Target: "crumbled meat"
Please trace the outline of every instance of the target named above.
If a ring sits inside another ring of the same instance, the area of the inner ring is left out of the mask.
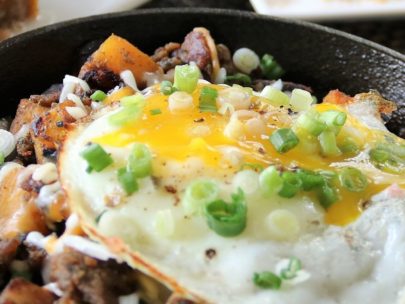
[[[118,296],[132,293],[136,290],[137,272],[125,264],[119,264],[115,261],[111,260],[107,261],[100,261],[70,249],[68,249],[59,254],[50,256],[47,262],[46,271],[48,271],[50,280],[57,283],[59,287],[64,293],[60,303],[68,303],[69,300],[75,303],[106,304],[118,304]]]
[[[20,243],[17,239],[11,239],[9,240],[0,240],[0,290],[5,284],[7,280],[8,273],[8,269],[9,265],[14,258],[16,256],[18,247]]]
[[[120,84],[121,80],[119,76],[110,70],[103,68],[99,68],[95,69],[92,69],[86,72],[82,75],[81,74],[81,78],[87,82],[91,88],[96,89],[102,90],[106,92],[112,89],[116,86]]]
[[[31,101],[45,107],[52,107],[50,106],[54,103],[56,103],[59,101],[60,91],[52,91],[54,92],[45,93],[41,95],[31,95],[29,99]]]
[[[182,64],[183,64],[183,62],[178,56],[178,51],[180,47],[180,43],[177,43],[171,42],[166,44],[166,45],[155,50],[154,54],[151,58],[162,68],[164,72],[166,72],[172,69],[176,66]]]
[[[236,73],[237,73],[237,71],[236,67],[235,67],[232,59],[232,55],[229,49],[226,45],[222,44],[217,44],[216,47],[220,64],[220,66],[226,69],[227,73],[227,75],[232,75]]]
[[[283,91],[291,91],[294,89],[302,89],[307,91],[313,94],[313,92],[312,88],[304,85],[295,83],[293,82],[289,82],[283,81]],[[253,81],[252,86],[253,89],[258,92],[262,91],[265,86],[273,84],[276,81],[274,80],[261,79],[257,79]]]
[[[170,185],[165,185],[164,187],[167,192],[169,193],[176,194],[177,192],[177,190],[174,186]]]
[[[198,67],[203,71],[207,71],[208,66],[211,64],[211,54],[210,50],[203,33],[196,31],[192,31],[186,36],[184,41],[181,46],[181,50],[179,52],[179,56],[182,61],[188,63],[195,62]]]
[[[2,293],[0,297],[0,304],[50,304],[54,303],[55,297],[52,293],[45,289],[21,278],[13,278],[9,283]]]

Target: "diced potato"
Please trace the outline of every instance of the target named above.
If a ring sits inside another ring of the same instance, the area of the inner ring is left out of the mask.
[[[51,304],[56,300],[52,293],[47,290],[24,279],[20,278],[16,278],[11,280],[2,293],[0,297],[0,304]]]
[[[16,166],[7,172],[5,176],[1,179],[0,186],[0,239],[10,239],[18,237],[21,234],[27,233],[31,231],[38,231],[42,233],[46,233],[47,229],[44,216],[40,209],[35,204],[36,193],[26,191],[17,185],[18,175],[25,169],[21,166]]]
[[[25,124],[31,124],[35,118],[40,116],[48,110],[50,109],[33,102],[29,99],[22,99],[19,104],[15,117],[11,125],[10,129],[11,133],[16,134],[21,128]]]
[[[79,74],[79,77],[83,78],[86,74],[96,70],[103,70],[110,71],[117,75],[118,75],[125,70],[131,70],[135,78],[138,86],[142,87],[145,85],[144,74],[146,72],[154,72],[160,69],[159,65],[154,62],[149,56],[141,51],[126,40],[113,34],[101,44],[98,50],[92,54],[82,68]]]

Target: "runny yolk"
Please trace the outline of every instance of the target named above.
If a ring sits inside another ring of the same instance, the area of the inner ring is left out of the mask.
[[[343,161],[345,156],[330,158],[322,157],[317,146],[309,147],[300,144],[295,148],[284,154],[278,153],[269,141],[269,135],[278,128],[286,126],[286,121],[269,116],[264,134],[254,135],[247,132],[240,138],[230,138],[224,135],[224,130],[229,121],[229,116],[208,112],[200,112],[198,107],[200,91],[203,86],[210,86],[220,91],[224,87],[209,84],[199,85],[192,95],[194,107],[190,110],[173,113],[168,109],[168,97],[158,92],[153,93],[147,97],[147,103],[142,117],[135,122],[124,126],[115,131],[92,140],[97,143],[117,147],[123,147],[135,142],[141,142],[147,144],[157,159],[163,160],[167,159],[183,161],[192,156],[201,158],[206,166],[216,167],[223,171],[226,160],[222,152],[224,147],[237,147],[243,156],[243,163],[257,163],[267,166],[271,164],[281,164],[286,167],[300,167],[311,170],[334,170],[329,166],[333,162]],[[373,195],[384,189],[387,185],[370,183],[365,191],[358,193],[353,193],[341,188],[338,189],[340,200],[327,210],[325,219],[328,224],[345,225],[353,221],[359,216],[362,204]],[[364,141],[375,141],[378,136],[348,114],[348,120],[356,129],[360,131]],[[321,104],[316,106],[319,112],[331,109],[336,109],[337,105]],[[226,168],[238,171],[240,167],[234,169],[230,163]],[[153,114],[158,109],[159,114]],[[253,96],[252,100],[258,98]]]

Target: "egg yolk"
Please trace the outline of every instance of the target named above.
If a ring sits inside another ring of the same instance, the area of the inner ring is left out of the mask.
[[[147,143],[157,160],[174,160],[183,161],[191,157],[198,157],[202,159],[205,165],[224,170],[226,163],[226,168],[235,172],[241,168],[227,163],[222,152],[224,147],[237,147],[242,154],[244,163],[253,163],[260,164],[265,167],[271,164],[281,164],[285,167],[291,168],[298,167],[310,170],[335,170],[330,165],[334,162],[344,161],[347,156],[343,155],[336,157],[324,157],[316,151],[317,147],[308,147],[300,144],[293,149],[283,154],[278,153],[269,141],[269,135],[280,127],[291,127],[291,120],[285,111],[267,115],[263,132],[259,134],[252,134],[245,128],[239,138],[231,138],[225,135],[224,131],[230,120],[229,116],[210,112],[200,112],[198,107],[200,92],[203,86],[209,86],[221,92],[225,87],[209,84],[199,84],[197,88],[193,93],[193,107],[183,111],[173,112],[168,107],[168,96],[161,94],[156,87],[152,89],[152,93],[145,97],[147,101],[142,118],[110,133],[94,139],[96,143],[117,147],[123,147],[135,142]],[[340,200],[327,210],[325,218],[327,223],[337,225],[345,225],[355,220],[361,212],[361,205],[373,195],[383,190],[388,185],[380,184],[375,184],[371,182],[363,192],[359,193],[350,192],[343,188],[337,188]],[[364,142],[377,142],[383,135],[369,129],[348,114],[347,123],[351,124],[359,133]],[[332,104],[320,104],[315,106],[318,112],[334,109],[345,111],[344,109]],[[252,104],[260,104],[259,97],[251,96]],[[279,119],[278,114],[283,115],[283,119]],[[260,112],[262,116],[267,114]]]

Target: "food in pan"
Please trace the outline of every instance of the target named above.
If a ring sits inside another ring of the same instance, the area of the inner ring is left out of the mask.
[[[226,46],[216,44],[207,29],[197,28],[188,34],[182,44],[170,43],[160,48],[150,57],[119,36],[112,35],[85,62],[77,77],[66,75],[61,86],[54,86],[44,94],[22,100],[10,130],[15,136],[4,130],[3,152],[8,159],[17,137],[17,157],[24,163],[8,162],[1,168],[0,217],[5,270],[12,270],[14,276],[29,275],[34,283],[42,283],[42,288],[22,279],[12,279],[1,296],[3,301],[17,296],[19,286],[27,284],[27,291],[40,293],[44,303],[71,301],[90,303],[136,303],[140,298],[149,303],[359,303],[400,303],[405,282],[401,269],[404,258],[403,241],[405,230],[405,142],[386,130],[381,115],[388,116],[395,110],[395,104],[386,100],[376,92],[361,93],[351,97],[337,90],[332,91],[318,104],[311,88],[279,80],[285,71],[270,54],[257,54],[249,48],[241,48],[231,54]],[[43,278],[35,277],[41,268]],[[25,256],[16,252],[19,245]]]

